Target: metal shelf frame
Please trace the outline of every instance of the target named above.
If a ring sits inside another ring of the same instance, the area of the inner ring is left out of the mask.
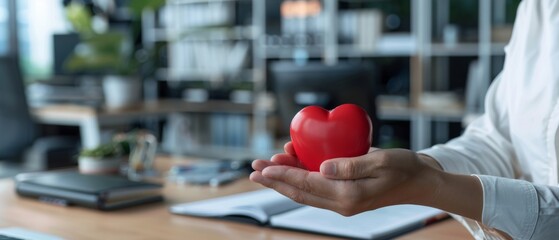
[[[492,42],[491,36],[493,23],[503,23],[505,17],[504,8],[506,0],[478,0],[479,4],[478,15],[479,20],[478,31],[479,41],[470,43],[461,43],[451,46],[433,42],[433,31],[441,31],[449,22],[449,14],[450,0],[410,0],[411,13],[411,35],[414,42],[414,49],[397,52],[378,50],[361,51],[351,45],[338,45],[338,5],[341,0],[322,0],[325,24],[330,27],[324,28],[324,41],[322,46],[311,46],[306,49],[311,57],[320,57],[325,64],[334,65],[342,58],[397,57],[409,57],[411,73],[410,84],[409,109],[394,111],[387,109],[380,115],[390,119],[399,120],[406,119],[410,121],[411,128],[410,133],[412,150],[419,150],[432,145],[431,132],[431,124],[435,119],[439,123],[435,127],[438,136],[448,135],[445,119],[449,122],[456,122],[466,115],[463,110],[441,113],[421,109],[418,105],[422,93],[429,89],[435,79],[440,79],[436,84],[442,88],[448,87],[448,75],[449,57],[478,57],[480,62],[487,70],[492,68],[492,57],[504,55],[503,49],[506,43]],[[266,98],[266,65],[269,58],[286,59],[294,58],[292,53],[295,47],[271,47],[266,45],[266,5],[270,0],[168,0],[168,5],[241,1],[252,1],[252,24],[251,28],[252,54],[252,74],[254,82],[253,131],[253,146],[257,145],[256,141],[273,141],[272,132],[267,125],[270,112],[268,108],[262,106],[261,99]],[[151,42],[162,39],[154,34],[163,30],[153,28],[152,34],[144,38]],[[491,74],[488,70],[483,76],[484,83],[489,86]],[[168,36],[172,36],[180,30],[170,26],[167,30]],[[434,72],[432,67],[435,63],[439,66]],[[348,1],[364,1],[362,0],[344,0]]]

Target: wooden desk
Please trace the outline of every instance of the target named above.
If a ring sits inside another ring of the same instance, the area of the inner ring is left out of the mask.
[[[228,221],[173,215],[167,211],[167,207],[173,204],[215,197],[230,194],[253,190],[262,188],[246,179],[242,179],[230,185],[218,188],[214,188],[198,186],[183,186],[172,184],[166,185],[164,192],[166,199],[165,203],[147,205],[111,212],[102,212],[76,207],[61,207],[45,204],[32,199],[18,197],[14,191],[14,182],[10,179],[0,180],[0,227],[22,227],[37,231],[53,234],[68,239],[194,239],[318,239],[335,239],[326,236],[275,229]],[[446,220],[400,237],[399,239],[409,240],[466,239],[472,239],[469,233],[457,222],[453,220]]]

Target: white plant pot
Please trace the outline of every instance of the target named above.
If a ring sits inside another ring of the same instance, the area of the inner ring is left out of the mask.
[[[230,95],[230,99],[232,102],[244,104],[249,104],[253,102],[253,92],[249,90],[233,90]]]
[[[105,99],[105,105],[109,108],[120,108],[128,106],[137,103],[141,100],[141,83],[139,79],[134,77],[129,77],[112,75],[104,76],[103,83],[103,88]]]
[[[80,173],[87,174],[97,174],[112,173],[116,173],[119,171],[121,163],[121,158],[116,157],[107,159],[102,159],[90,157],[79,157],[78,164]]]

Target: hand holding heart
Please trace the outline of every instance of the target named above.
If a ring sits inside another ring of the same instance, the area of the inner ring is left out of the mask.
[[[409,203],[425,205],[436,197],[435,191],[438,180],[433,172],[438,171],[430,167],[412,151],[401,149],[394,149],[386,150],[371,148],[367,154],[351,158],[338,158],[325,161],[320,167],[320,172],[311,172],[300,168],[300,163],[293,148],[293,144],[289,142],[284,146],[285,153],[273,155],[271,161],[263,160],[255,160],[252,165],[255,171],[250,176],[251,180],[273,189],[297,202],[308,205],[332,210],[346,216],[390,205]]]
[[[297,136],[293,138],[293,143],[289,142],[284,147],[285,153],[273,155],[271,161],[261,160],[253,161],[254,172],[250,176],[251,180],[273,189],[299,203],[332,210],[347,216],[390,205],[408,203],[421,204],[425,205],[436,198],[436,187],[440,182],[436,170],[412,151],[401,149],[395,149],[385,150],[370,147],[370,120],[368,128],[361,120],[354,121],[343,127],[341,132],[334,133],[330,131],[337,131],[341,128],[330,128],[320,125],[321,113],[317,111],[318,115],[309,115],[314,121],[302,121],[304,126],[313,128],[317,131],[307,131],[299,129],[295,134],[316,134],[316,136]],[[367,143],[365,150],[359,154],[345,149],[357,147],[358,152],[363,151],[362,146]],[[367,132],[362,133],[354,132],[351,125]],[[319,143],[328,144],[337,140],[337,144],[329,145],[325,147]],[[338,139],[323,138],[321,142],[317,136],[325,136]],[[342,133],[350,133],[351,138],[344,138]],[[330,132],[317,133],[321,130]],[[292,124],[292,138],[294,132]],[[360,112],[352,110],[348,112]]]

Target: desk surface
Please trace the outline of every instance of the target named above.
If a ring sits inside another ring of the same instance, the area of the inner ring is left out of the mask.
[[[251,182],[247,179],[242,179],[232,184],[217,188],[201,186],[166,184],[164,191],[166,199],[164,203],[146,205],[110,212],[103,212],[77,207],[62,207],[45,204],[32,199],[22,198],[15,194],[13,181],[9,179],[0,180],[0,227],[21,227],[52,234],[68,239],[335,239],[319,235],[276,229],[220,220],[173,215],[167,211],[167,207],[174,204],[210,198],[252,190],[260,189],[260,186]],[[403,236],[399,239],[435,239],[472,239],[469,233],[457,222],[453,220],[446,220]]]

